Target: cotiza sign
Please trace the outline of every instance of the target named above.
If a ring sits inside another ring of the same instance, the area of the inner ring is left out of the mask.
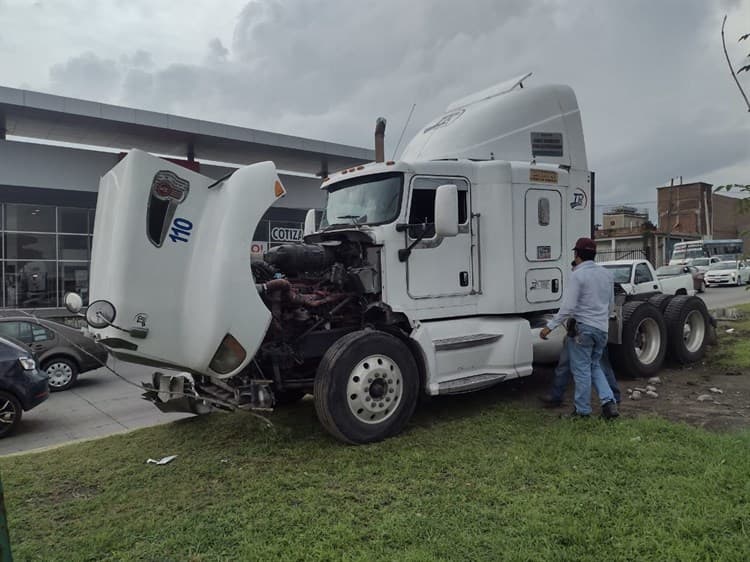
[[[281,227],[273,227],[271,230],[271,241],[276,242],[298,242],[302,240],[303,231],[299,228]]]

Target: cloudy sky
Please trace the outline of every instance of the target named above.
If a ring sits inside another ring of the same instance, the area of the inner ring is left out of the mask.
[[[413,102],[417,105],[405,139],[457,98],[516,75],[533,70],[535,83],[567,83],[576,90],[582,111],[590,168],[596,171],[601,203],[629,203],[653,209],[654,186],[667,184],[672,177],[716,183],[750,182],[750,116],[727,69],[720,43],[721,18],[728,13],[727,33],[731,59],[737,63],[750,52],[750,40],[738,44],[737,37],[750,31],[750,0],[465,0],[253,0],[192,0],[188,3],[162,0],[0,0],[0,84],[177,114],[343,143],[371,146],[374,118],[383,114],[389,121],[387,155],[391,154]],[[741,79],[750,90],[750,72]]]

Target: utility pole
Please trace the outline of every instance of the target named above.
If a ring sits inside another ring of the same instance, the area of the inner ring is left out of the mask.
[[[668,203],[667,216],[667,236],[665,244],[666,263],[669,263],[669,259],[671,256],[671,247],[670,249],[671,241],[672,219],[672,206],[673,198],[674,182],[674,178],[671,178],[670,183]]]

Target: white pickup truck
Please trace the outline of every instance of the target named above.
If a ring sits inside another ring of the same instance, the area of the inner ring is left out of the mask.
[[[696,295],[692,275],[688,273],[681,275],[659,279],[651,264],[646,260],[618,260],[614,261],[603,262],[599,263],[613,273],[615,283],[621,284],[626,293],[632,295],[648,293],[660,293],[670,295]]]

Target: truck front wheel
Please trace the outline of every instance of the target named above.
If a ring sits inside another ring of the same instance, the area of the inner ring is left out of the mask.
[[[416,406],[419,387],[418,369],[414,358],[406,345],[392,335],[377,330],[363,330],[348,334],[335,342],[324,355],[318,367],[314,384],[314,401],[316,412],[321,423],[335,438],[348,443],[361,444],[378,441],[400,432],[411,417]]]

